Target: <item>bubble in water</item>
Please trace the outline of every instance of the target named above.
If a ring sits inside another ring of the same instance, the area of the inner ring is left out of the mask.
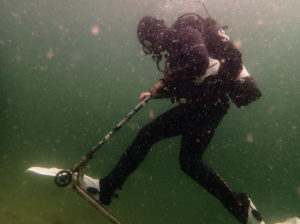
[[[94,25],[91,29],[91,34],[95,36],[98,36],[100,32],[100,28],[99,27],[95,25],[95,27]]]

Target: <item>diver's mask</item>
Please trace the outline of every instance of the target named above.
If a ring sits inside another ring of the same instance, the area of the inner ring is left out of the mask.
[[[162,60],[163,56],[160,52],[160,54],[153,53],[152,55],[152,59],[156,62],[158,63]]]
[[[142,42],[143,48],[142,48],[144,53],[147,55],[151,54],[153,53],[153,49],[152,42],[148,40],[143,40]]]
[[[149,40],[143,40],[142,42],[143,48],[142,48],[144,53],[147,55],[152,55],[152,58],[156,63],[158,70],[164,73],[166,72],[162,70],[161,71],[159,64],[163,57],[163,52],[156,52],[155,49],[157,48],[155,48],[153,43]]]

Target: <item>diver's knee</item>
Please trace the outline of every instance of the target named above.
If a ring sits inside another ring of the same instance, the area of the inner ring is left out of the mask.
[[[149,126],[145,126],[139,131],[138,136],[141,138],[149,138],[153,135],[152,132],[151,128]]]
[[[201,158],[197,158],[197,156],[190,155],[192,156],[188,156],[180,157],[179,161],[181,170],[186,173],[189,174],[193,173],[197,170],[198,171],[202,170],[203,164],[202,160]]]
[[[180,167],[182,171],[188,174],[192,168],[191,169],[191,164],[187,158],[180,158],[179,163],[180,163]]]

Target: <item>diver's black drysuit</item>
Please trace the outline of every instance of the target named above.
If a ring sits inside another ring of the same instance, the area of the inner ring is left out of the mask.
[[[229,105],[229,99],[227,94],[230,94],[232,81],[236,79],[243,68],[242,63],[241,54],[233,45],[231,41],[226,40],[218,35],[214,32],[209,33],[210,26],[216,26],[216,24],[209,20],[205,22],[207,33],[203,34],[199,30],[185,24],[177,22],[173,25],[169,42],[167,63],[169,68],[169,73],[162,79],[167,93],[172,97],[176,97],[178,100],[184,98],[187,103],[181,103],[177,106],[164,113],[142,128],[133,142],[123,155],[115,168],[105,178],[100,181],[100,201],[105,204],[109,204],[114,191],[118,188],[121,188],[126,179],[139,165],[144,159],[153,144],[163,139],[181,135],[182,139],[179,159],[181,168],[184,172],[196,181],[209,192],[222,202],[223,205],[232,213],[239,213],[239,216],[247,211],[242,211],[236,204],[238,199],[221,177],[213,170],[202,161],[202,155],[210,142],[220,121],[227,112]],[[208,64],[209,56],[219,60],[221,63],[218,75],[206,77],[201,83],[194,81],[205,74]],[[243,214],[242,217],[238,217],[243,224],[247,218],[247,214]]]

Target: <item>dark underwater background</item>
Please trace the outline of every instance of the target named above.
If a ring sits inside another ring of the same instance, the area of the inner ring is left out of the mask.
[[[117,0],[0,0],[0,203],[0,222],[7,224],[23,224],[108,223],[106,219],[89,204],[72,191],[71,187],[59,188],[54,183],[53,178],[25,172],[31,166],[55,167],[69,169],[96,144],[138,103],[138,97],[141,92],[149,89],[161,76],[151,58],[144,55],[136,37],[136,27],[140,18],[145,15],[154,15],[166,19],[170,25],[178,15],[192,11],[201,13],[201,6],[197,1]],[[255,79],[263,94],[260,100],[240,110],[233,104],[217,130],[215,135],[204,156],[204,160],[224,178],[235,192],[246,192],[252,199],[267,223],[273,223],[294,216],[300,216],[300,112],[300,67],[299,63],[300,41],[300,0],[211,0],[205,2],[210,14],[222,24],[229,26],[228,34],[241,46],[244,64]],[[178,160],[180,136],[162,141],[154,145],[142,165],[130,176],[118,198],[107,208],[125,224],[181,224],[185,223],[222,224],[238,223],[231,215],[227,213],[220,203],[180,170]],[[153,100],[102,147],[88,165],[86,173],[94,177],[103,177],[112,169],[141,127],[174,105],[168,100]]]

